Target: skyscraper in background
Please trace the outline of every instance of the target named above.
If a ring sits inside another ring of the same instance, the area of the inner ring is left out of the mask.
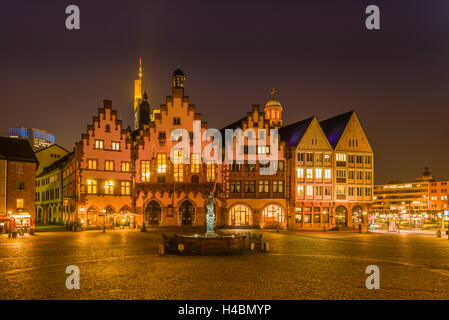
[[[27,139],[32,147],[34,151],[37,151],[52,145],[55,143],[55,139],[54,135],[47,132],[48,131],[31,128],[16,127],[18,128],[9,128],[8,134],[10,138],[14,138]]]

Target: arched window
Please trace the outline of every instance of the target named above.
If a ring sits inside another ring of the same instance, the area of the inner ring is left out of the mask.
[[[264,222],[276,222],[280,223],[285,222],[285,214],[283,208],[277,205],[273,204],[272,204],[265,207],[262,213],[262,217]]]
[[[361,223],[362,221],[362,208],[359,206],[357,205],[352,208],[352,217],[353,223]]]
[[[239,204],[234,206],[230,209],[230,225],[252,225],[252,214],[251,210],[247,205]]]

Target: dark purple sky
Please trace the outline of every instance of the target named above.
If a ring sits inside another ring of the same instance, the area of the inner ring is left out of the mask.
[[[179,63],[187,77],[186,92],[211,127],[222,127],[242,117],[255,104],[263,105],[269,97],[270,88],[276,87],[284,109],[284,118],[286,125],[314,114],[321,120],[352,109],[356,110],[375,153],[375,183],[411,179],[421,174],[426,163],[436,177],[449,177],[449,40],[449,0],[363,1],[273,1],[210,1],[184,0],[156,1],[2,0],[0,6],[0,107],[0,134],[6,136],[8,127],[19,125],[44,129],[55,134],[57,143],[71,150],[105,97],[111,100],[126,124],[130,124],[133,89],[139,55],[144,58],[144,86],[148,89],[151,105],[161,105],[170,93],[172,72]],[[381,12],[381,31],[365,30],[365,7],[370,4],[379,5]],[[65,30],[65,6],[77,4],[81,11],[81,31]]]

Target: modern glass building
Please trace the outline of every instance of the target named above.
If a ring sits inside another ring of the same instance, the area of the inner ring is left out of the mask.
[[[29,140],[30,143],[34,151],[42,149],[52,145],[55,143],[55,139],[54,135],[49,133],[44,130],[42,130],[31,128],[25,128],[20,127],[16,128],[9,128],[9,137],[14,138],[20,138]]]

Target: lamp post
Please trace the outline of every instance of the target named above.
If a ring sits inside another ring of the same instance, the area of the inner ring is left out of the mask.
[[[106,210],[102,210],[103,216],[103,233],[105,233],[106,227],[105,229],[106,215]]]

